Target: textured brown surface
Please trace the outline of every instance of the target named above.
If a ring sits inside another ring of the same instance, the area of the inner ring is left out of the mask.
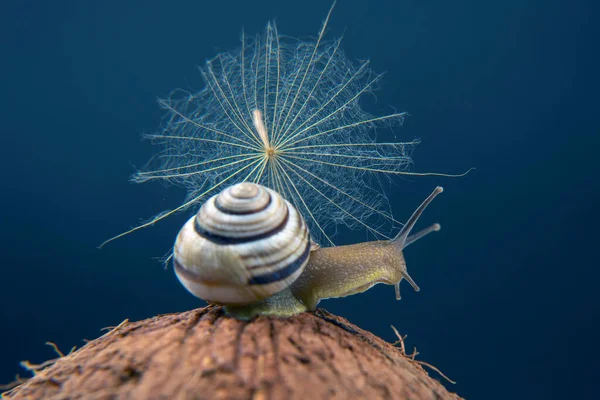
[[[418,366],[408,360],[398,348],[340,318],[319,310],[285,319],[259,317],[250,322],[239,321],[226,316],[220,307],[208,307],[178,314],[165,315],[133,323],[125,323],[103,336],[88,343],[82,348],[60,359],[15,390],[8,398],[15,399],[220,399],[432,399],[458,399]]]

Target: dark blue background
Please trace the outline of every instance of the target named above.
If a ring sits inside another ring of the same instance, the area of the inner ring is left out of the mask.
[[[437,183],[447,189],[427,211],[420,226],[439,220],[444,230],[406,250],[409,270],[423,290],[416,294],[404,283],[402,302],[394,301],[393,288],[381,285],[362,295],[324,302],[320,305],[389,340],[394,340],[391,323],[408,336],[408,345],[459,383],[449,388],[468,398],[585,398],[596,383],[599,262],[597,256],[598,155],[598,50],[597,7],[586,1],[339,1],[327,31],[330,39],[345,33],[344,48],[351,59],[371,58],[374,69],[388,72],[370,110],[380,115],[394,107],[412,114],[398,134],[401,139],[423,138],[414,155],[416,171],[462,172],[472,166],[478,169],[462,179],[422,178],[399,180],[392,195],[396,217],[404,220]],[[140,141],[140,133],[155,131],[162,114],[155,101],[177,87],[203,87],[195,66],[219,52],[237,47],[242,25],[250,35],[261,31],[268,20],[276,16],[280,32],[293,36],[315,36],[330,4],[326,1],[71,1],[49,2],[28,0],[0,4],[0,172],[0,252],[2,259],[0,280],[0,383],[11,381],[22,359],[39,362],[55,356],[43,342],[54,341],[64,350],[100,335],[101,327],[201,306],[154,258],[167,252],[187,214],[175,217],[97,250],[98,243],[163,209],[179,205],[184,190],[151,184],[130,186],[127,177],[153,153],[150,143]],[[363,231],[337,238],[340,243],[364,240]]]

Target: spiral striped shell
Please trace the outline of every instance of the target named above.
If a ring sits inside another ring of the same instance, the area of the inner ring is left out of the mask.
[[[174,246],[174,263],[176,275],[182,284],[195,296],[207,301],[220,304],[242,305],[260,301],[286,288],[299,277],[308,261],[310,246],[309,232],[304,221],[296,209],[276,192],[260,185],[245,182],[227,188],[204,203],[196,215],[187,221],[179,233]]]

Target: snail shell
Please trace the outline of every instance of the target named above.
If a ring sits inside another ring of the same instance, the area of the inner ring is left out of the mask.
[[[174,269],[179,280],[193,295],[207,301],[222,304],[241,305],[257,302],[285,289],[301,275],[308,261],[311,246],[308,228],[297,210],[279,194],[258,184],[244,182],[228,188],[206,201],[195,216],[188,220],[179,233],[174,246]]]

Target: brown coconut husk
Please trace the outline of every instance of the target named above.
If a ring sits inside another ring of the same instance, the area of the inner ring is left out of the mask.
[[[80,349],[67,354],[55,359],[39,365],[23,364],[35,375],[4,394],[7,399],[19,399],[267,399],[460,399],[457,395],[447,391],[443,385],[428,375],[422,366],[434,367],[415,359],[416,351],[411,355],[406,354],[403,338],[395,331],[399,338],[395,346],[324,310],[304,313],[289,318],[259,317],[249,321],[240,321],[226,315],[220,306],[210,307],[133,322],[125,321],[97,339],[90,341]]]

